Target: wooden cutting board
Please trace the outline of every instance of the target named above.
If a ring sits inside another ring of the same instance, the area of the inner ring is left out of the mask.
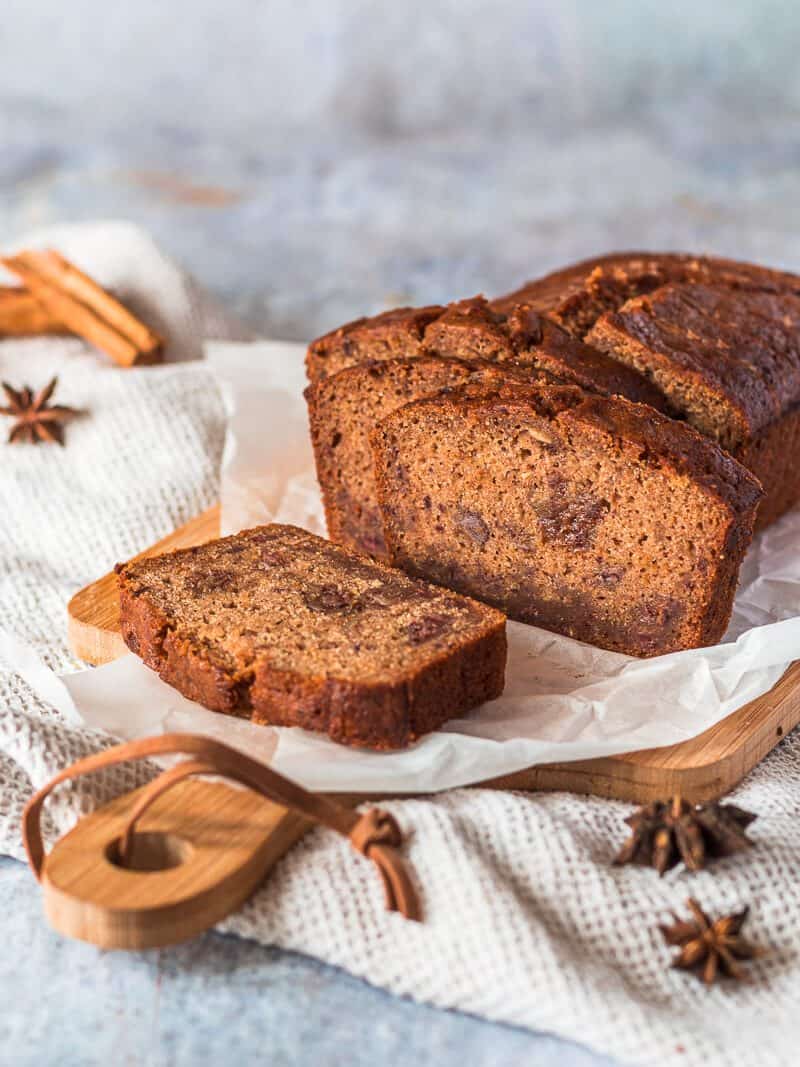
[[[800,661],[794,663],[770,692],[758,698],[693,739],[675,745],[587,761],[538,766],[483,784],[500,788],[530,790],[565,790],[641,803],[679,793],[688,800],[698,802],[716,798],[730,791],[800,720]],[[127,652],[119,632],[119,617],[115,575],[109,573],[77,593],[68,604],[70,641],[74,653],[95,666],[112,660]],[[141,554],[146,557],[203,543],[219,535],[219,508],[206,511]]]

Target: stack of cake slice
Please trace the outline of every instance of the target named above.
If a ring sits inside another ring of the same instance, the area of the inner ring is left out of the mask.
[[[476,298],[445,307],[402,309],[346,325],[311,343],[307,360],[312,433],[331,536],[385,557],[410,571],[498,605],[515,617],[632,654],[653,654],[715,642],[727,627],[738,571],[754,527],[771,524],[800,499],[800,277],[722,258],[624,253],[580,263],[532,282],[496,301]],[[442,359],[494,366],[499,375],[482,369],[468,382],[441,369]],[[553,381],[582,391],[580,403],[552,398]],[[411,384],[397,392],[398,375]]]

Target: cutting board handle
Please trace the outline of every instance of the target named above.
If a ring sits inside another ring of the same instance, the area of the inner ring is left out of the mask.
[[[277,804],[294,811],[348,838],[355,849],[374,862],[382,878],[387,909],[399,911],[406,918],[420,920],[420,902],[399,850],[403,837],[392,815],[374,807],[361,814],[308,791],[266,765],[221,742],[194,734],[167,734],[121,744],[84,758],[61,771],[29,800],[23,813],[22,834],[29,863],[38,880],[47,882],[47,866],[40,826],[43,803],[56,786],[66,781],[120,763],[155,756],[183,754],[191,758],[172,767],[136,793],[133,802],[121,813],[119,804],[109,806],[109,826],[113,826],[113,837],[97,832],[105,809],[101,809],[83,821],[92,820],[91,848],[102,848],[107,859],[113,846],[113,866],[130,873],[132,853],[137,839],[136,827],[162,796],[191,777],[211,775],[231,779]],[[70,841],[74,844],[78,869],[85,865],[88,835],[80,835],[81,823],[57,845],[63,865],[65,849]],[[225,850],[224,834],[214,847]],[[80,878],[72,891],[80,896]]]

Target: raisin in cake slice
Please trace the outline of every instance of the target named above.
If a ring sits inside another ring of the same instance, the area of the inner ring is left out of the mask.
[[[200,546],[118,566],[122,634],[127,646],[184,695],[216,711],[246,717],[257,723],[301,727],[324,732],[341,743],[378,749],[401,748],[455,716],[499,695],[503,690],[506,650],[505,619],[499,612],[467,598],[414,579],[292,526],[267,525]]]
[[[556,384],[558,380],[546,372],[477,360],[471,362],[430,356],[412,359],[392,359],[349,367],[310,386],[305,392],[318,479],[321,488],[329,537],[336,542],[378,558],[385,558],[387,554],[380,511],[376,496],[369,432],[380,420],[404,404],[457,387],[478,384],[500,386],[505,380]]]
[[[701,434],[650,409],[618,398],[599,398],[573,388],[508,386],[495,393],[461,395],[457,392],[405,406],[389,416],[372,433],[378,493],[392,560],[407,571],[496,605],[512,617],[612,650],[645,656],[716,643],[726,630],[742,557],[749,543],[761,488],[748,471]]]

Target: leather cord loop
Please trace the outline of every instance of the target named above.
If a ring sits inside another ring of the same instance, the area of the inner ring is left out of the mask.
[[[402,836],[398,824],[391,814],[376,808],[363,813],[350,833],[350,838],[353,848],[367,856],[371,847],[380,844],[397,847],[402,843]]]
[[[393,816],[373,808],[361,815],[318,794],[313,794],[265,765],[218,741],[192,734],[168,734],[121,744],[78,761],[58,774],[29,800],[23,813],[22,832],[29,863],[37,879],[41,880],[45,857],[40,824],[42,807],[47,796],[61,783],[106,767],[155,755],[183,754],[194,757],[169,769],[144,788],[123,832],[119,852],[123,858],[129,853],[136,824],[153,802],[179,782],[191,776],[217,775],[232,779],[273,801],[349,838],[354,847],[373,862],[381,875],[388,909],[398,911],[409,919],[420,920],[421,914],[419,899],[398,850],[403,837]]]
[[[215,771],[210,764],[197,760],[187,760],[165,771],[150,783],[139,798],[131,814],[120,838],[119,849],[119,857],[122,867],[129,863],[136,824],[157,799],[175,785],[191,776],[212,775]]]

